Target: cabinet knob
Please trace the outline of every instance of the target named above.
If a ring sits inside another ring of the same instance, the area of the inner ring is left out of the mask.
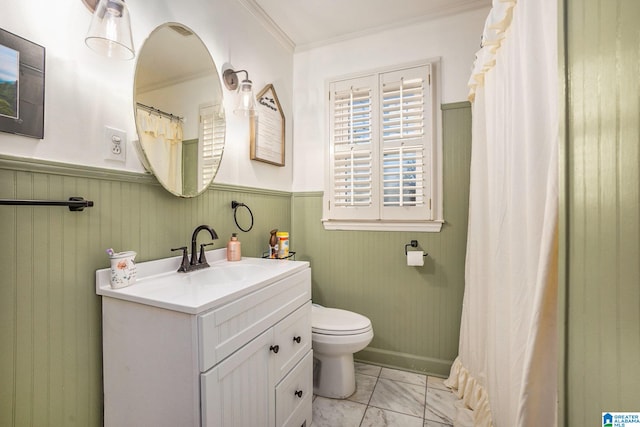
[[[301,341],[301,337],[299,336],[295,336],[294,338],[293,336],[293,341],[299,344]]]
[[[271,347],[270,345],[270,350],[277,354],[279,351],[279,345],[272,345]]]
[[[297,390],[299,391],[295,391],[294,393],[298,398],[302,398],[303,392],[302,390]]]

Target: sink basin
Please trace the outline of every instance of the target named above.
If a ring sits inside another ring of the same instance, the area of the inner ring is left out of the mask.
[[[169,291],[181,294],[186,292],[193,293],[200,289],[204,292],[208,292],[207,288],[217,287],[221,288],[236,287],[243,284],[259,283],[270,277],[270,270],[268,265],[253,264],[249,259],[238,262],[217,262],[210,264],[210,267],[185,273],[173,271],[158,275],[140,278],[136,283],[142,287],[146,287],[149,292],[156,293]]]
[[[224,285],[257,280],[267,272],[268,266],[245,264],[238,264],[226,263],[224,266],[216,265],[197,271],[179,274],[178,279],[186,284],[206,286]]]

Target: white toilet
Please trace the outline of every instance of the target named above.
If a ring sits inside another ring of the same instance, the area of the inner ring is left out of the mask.
[[[354,353],[364,349],[371,341],[374,335],[370,320],[366,317],[359,314],[344,310],[332,308],[328,308],[313,304],[312,309],[312,346],[314,354],[314,394],[329,398],[344,399],[354,393],[356,389],[353,357]]]

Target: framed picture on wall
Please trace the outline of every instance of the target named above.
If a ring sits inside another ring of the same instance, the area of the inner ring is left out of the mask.
[[[256,117],[251,117],[251,137],[250,156],[251,160],[256,160],[279,166],[285,166],[285,117],[273,85],[269,84],[256,96],[256,109],[258,113]]]
[[[44,135],[44,106],[45,48],[0,28],[0,131],[42,139]]]

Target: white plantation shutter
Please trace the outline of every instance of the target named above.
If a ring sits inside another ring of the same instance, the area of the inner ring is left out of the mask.
[[[428,102],[430,81],[429,66],[423,66],[381,74],[380,81],[381,114],[380,129],[382,144],[382,178],[383,204],[381,219],[398,219],[398,210],[402,210],[402,217],[408,219],[431,219],[429,181],[430,166],[427,148],[431,146],[429,129],[431,125],[429,118],[431,114]]]
[[[224,115],[221,111],[221,106],[206,105],[200,107],[200,120],[199,139],[201,143],[199,145],[201,151],[200,156],[203,165],[198,169],[203,172],[200,181],[205,187],[210,184],[218,168],[222,155],[224,145],[225,131]]]
[[[375,219],[378,215],[378,207],[377,192],[379,187],[374,179],[378,162],[375,158],[376,150],[373,143],[375,107],[375,79],[370,77],[361,79],[353,79],[335,83],[330,93],[331,135],[331,171],[332,183],[330,204],[334,217],[344,219]]]
[[[369,207],[372,203],[372,160],[371,153],[368,149],[364,151],[350,150],[349,151],[336,153],[334,157],[334,202],[337,207],[356,206]]]
[[[432,81],[434,61],[391,71],[375,72],[363,77],[333,81],[329,83],[330,168],[323,222],[327,228],[348,229],[389,229],[385,224],[396,229],[431,231],[440,231],[442,210],[438,196],[434,205],[434,190],[438,195],[441,188],[441,167],[439,157],[440,148],[435,141],[434,117],[436,112]],[[439,223],[431,226],[427,222]]]
[[[383,206],[388,207],[409,207],[413,206],[420,207],[426,204],[424,185],[425,178],[424,167],[424,147],[419,145],[415,146],[402,146],[395,148],[385,148],[383,162],[383,191],[384,195],[383,202]]]

